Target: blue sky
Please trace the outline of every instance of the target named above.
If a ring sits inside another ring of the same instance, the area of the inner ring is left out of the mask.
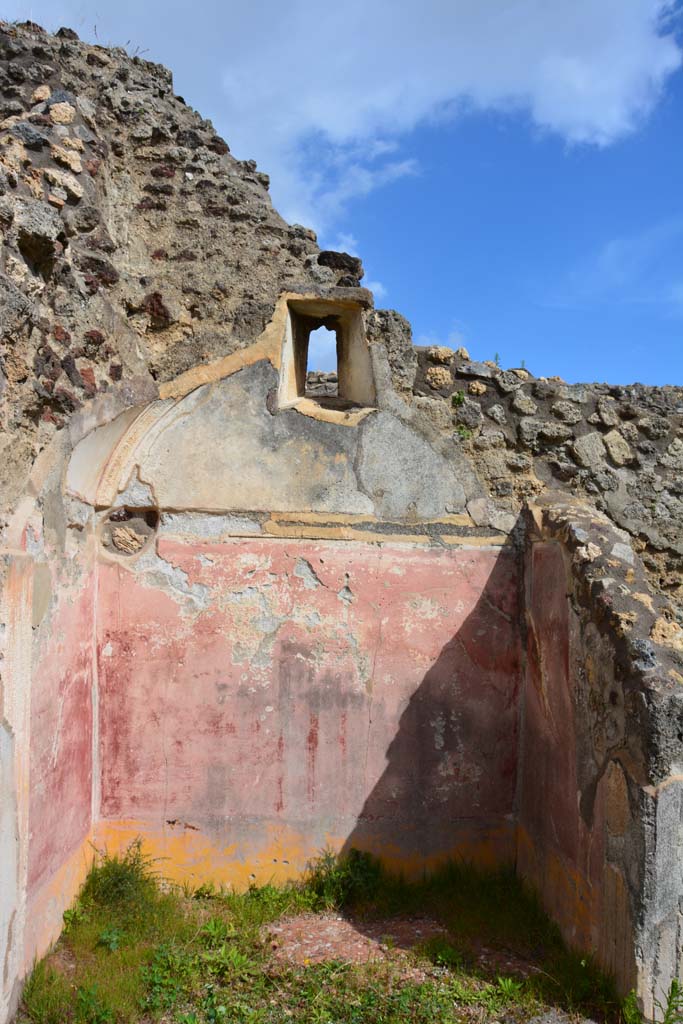
[[[416,343],[465,344],[474,358],[499,358],[504,366],[525,364],[537,375],[559,374],[568,380],[683,384],[683,77],[681,70],[683,3],[672,0],[350,0],[341,5],[325,5],[308,0],[254,0],[247,6],[224,0],[198,0],[192,5],[156,0],[110,4],[73,0],[1,3],[0,14],[7,19],[32,18],[51,30],[66,24],[90,41],[120,45],[173,68],[176,91],[216,124],[238,158],[254,158],[271,176],[274,202],[286,218],[316,227],[321,244],[361,254],[378,305],[396,308],[411,320]]]

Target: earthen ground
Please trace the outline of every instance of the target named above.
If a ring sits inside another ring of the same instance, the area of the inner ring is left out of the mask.
[[[406,980],[423,981],[428,973],[409,956],[429,940],[438,937],[449,938],[447,929],[430,917],[397,917],[368,920],[355,919],[335,913],[318,914],[306,913],[282,919],[268,926],[266,934],[271,947],[273,958],[278,962],[303,966],[335,961],[354,964],[391,961],[403,965],[402,975]],[[539,972],[539,966],[509,950],[495,949],[476,943],[472,949],[473,967],[487,976],[510,975],[526,977]]]

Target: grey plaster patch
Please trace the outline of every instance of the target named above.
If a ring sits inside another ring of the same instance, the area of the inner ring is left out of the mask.
[[[119,505],[134,508],[150,508],[155,506],[156,502],[152,491],[149,485],[140,480],[137,469],[131,476],[124,490],[120,492],[115,503]]]
[[[381,412],[363,422],[357,470],[360,485],[373,502],[377,516],[402,518],[412,516],[419,518],[432,518],[444,514],[448,508],[464,509],[465,493],[447,461],[423,439],[389,413]]]
[[[179,513],[175,512],[162,513],[160,524],[162,532],[166,534],[180,536],[189,536],[200,539],[219,539],[223,537],[257,535],[262,533],[262,527],[258,519],[246,516],[234,515],[226,515],[192,512]]]
[[[140,475],[151,484],[160,507],[174,510],[195,509],[224,512],[248,509],[258,512],[312,510],[362,514],[373,511],[370,500],[358,488],[354,469],[358,440],[358,428],[307,417],[294,410],[281,410],[274,415],[268,411],[267,396],[277,387],[278,375],[268,361],[261,361],[215,384],[204,385],[177,403],[140,466]]]
[[[32,624],[34,628],[40,625],[47,613],[52,599],[52,579],[49,566],[45,563],[38,563],[34,566],[33,577],[32,606]]]
[[[228,604],[241,604],[260,599],[263,593],[255,586],[249,586],[237,591],[228,591],[222,596],[222,600]]]
[[[189,602],[194,611],[202,611],[208,607],[210,592],[208,587],[199,583],[190,584],[188,574],[183,570],[160,557],[154,547],[150,547],[134,562],[136,574],[144,585],[152,586],[166,591],[183,605]]]
[[[79,499],[66,494],[63,499],[66,524],[68,529],[83,531],[86,527],[94,522],[94,512],[93,507]]]
[[[322,584],[309,562],[303,558],[298,558],[294,570],[294,575],[302,580],[306,589],[318,589]]]
[[[345,580],[345,584],[338,593],[337,596],[339,600],[348,605],[354,601],[355,597],[349,585],[349,577],[347,573]]]
[[[26,529],[26,549],[28,553],[35,557],[40,557],[44,551],[44,544],[43,535],[33,524],[29,524]]]

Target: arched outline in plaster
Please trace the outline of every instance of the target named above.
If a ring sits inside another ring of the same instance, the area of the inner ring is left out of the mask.
[[[132,474],[154,442],[175,415],[187,415],[194,406],[182,401],[204,385],[216,383],[262,360],[268,360],[281,376],[281,392],[287,371],[285,354],[291,333],[290,302],[299,310],[307,308],[332,310],[348,318],[354,329],[355,347],[368,344],[361,335],[362,311],[358,303],[344,300],[329,302],[311,294],[283,293],[276,304],[272,319],[254,344],[212,363],[196,366],[159,388],[159,399],[135,410],[128,409],[115,420],[91,431],[76,445],[67,469],[66,486],[70,493],[98,508],[112,507]],[[309,398],[301,397],[283,404],[308,417],[347,426],[356,426],[368,415],[375,411],[374,406],[348,409],[329,408]],[[365,397],[374,396],[374,381],[365,388]],[[369,357],[363,371],[372,374]]]

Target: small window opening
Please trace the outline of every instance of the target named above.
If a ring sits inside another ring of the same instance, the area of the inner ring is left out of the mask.
[[[305,396],[318,399],[325,397],[338,396],[338,374],[337,331],[324,325],[312,330],[309,336],[307,368],[305,388]]]
[[[320,300],[291,300],[288,305],[288,322],[284,340],[279,395],[279,406],[289,406],[305,398],[334,409],[345,410],[356,407],[374,406],[375,392],[369,349],[364,334],[362,317],[359,308]]]

